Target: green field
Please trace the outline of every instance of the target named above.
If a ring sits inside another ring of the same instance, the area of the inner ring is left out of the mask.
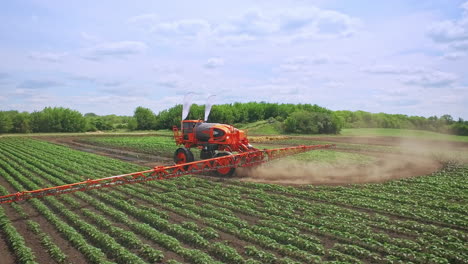
[[[2,258],[17,263],[67,263],[78,259],[91,263],[337,263],[468,263],[468,219],[467,166],[448,165],[434,174],[386,183],[343,186],[325,186],[305,185],[298,187],[236,181],[226,181],[188,176],[162,181],[157,181],[32,200],[0,206],[0,240],[5,246],[0,248]],[[0,138],[0,193],[5,194],[18,191],[29,190],[141,170],[146,168],[105,157],[83,152],[41,141],[24,138]],[[313,154],[302,154],[304,159],[315,159],[318,151]]]
[[[146,136],[142,137],[126,136],[104,137],[87,137],[80,140],[102,146],[117,147],[124,148],[129,150],[138,151],[150,154],[159,155],[171,158],[177,148],[173,137],[157,136]]]

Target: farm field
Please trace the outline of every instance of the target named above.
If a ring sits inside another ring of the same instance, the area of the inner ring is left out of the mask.
[[[468,0],[318,1],[89,1],[84,4],[55,0],[3,1],[0,11],[3,62],[0,72],[0,264],[398,264],[468,264],[468,30]]]
[[[304,263],[468,263],[468,201],[467,184],[468,168],[464,164],[447,163],[425,168],[413,166],[420,161],[414,157],[415,162],[398,164],[393,173],[401,174],[409,170],[413,175],[402,175],[407,179],[391,180],[402,176],[393,174],[378,180],[384,183],[346,185],[335,178],[324,184],[308,183],[297,185],[279,181],[277,185],[274,178],[244,178],[222,179],[209,176],[186,176],[163,181],[157,181],[32,200],[0,206],[0,263]],[[63,146],[41,140],[21,137],[0,138],[0,193],[5,194],[143,170],[152,165],[168,164],[176,147],[171,137],[106,136],[88,137],[47,139]],[[383,161],[399,155],[396,146],[343,143],[351,147],[327,151],[314,151],[287,158],[285,162],[291,166],[299,162],[307,162],[308,166],[330,168],[338,163],[346,170],[357,165],[361,173],[373,163],[383,166]],[[259,148],[271,148],[289,145],[323,143],[309,138],[293,138],[286,140],[256,143]],[[265,166],[253,173],[274,174],[276,164]]]

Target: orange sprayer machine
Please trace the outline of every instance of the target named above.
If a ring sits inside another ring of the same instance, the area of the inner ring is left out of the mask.
[[[183,145],[183,147],[177,149],[174,154],[174,162],[177,164],[181,164],[194,161],[194,155],[189,148],[196,147],[200,149],[200,159],[211,159],[231,155],[235,152],[240,153],[257,151],[259,150],[250,145],[245,132],[227,124],[209,123],[199,120],[184,120],[181,124],[181,131],[175,125],[173,129],[175,141],[177,145]],[[234,172],[235,168],[225,168],[217,170],[217,173],[222,176],[231,176]]]

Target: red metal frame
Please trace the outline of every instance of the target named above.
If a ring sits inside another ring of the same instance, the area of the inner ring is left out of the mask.
[[[311,146],[301,146],[272,149],[258,150],[220,157],[176,165],[156,167],[150,170],[107,177],[99,179],[90,179],[81,182],[59,186],[29,191],[20,192],[3,196],[0,196],[0,204],[14,202],[47,196],[52,196],[69,193],[116,186],[120,185],[137,183],[155,180],[162,180],[192,174],[198,174],[225,168],[231,168],[255,166],[278,158],[312,150],[319,149],[329,148],[335,145],[313,145]]]

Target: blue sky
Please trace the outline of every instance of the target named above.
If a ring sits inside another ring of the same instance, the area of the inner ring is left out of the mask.
[[[358,110],[428,116],[448,114],[468,120],[468,1],[449,0],[340,1],[336,0],[268,1],[81,1],[19,0],[2,2],[0,10],[0,110],[34,111],[49,106],[66,106],[86,113],[131,115],[137,106],[145,106],[157,112],[182,102],[185,94],[192,92],[195,103],[204,103],[208,95],[216,95],[216,104],[255,101],[316,104],[335,110]]]

